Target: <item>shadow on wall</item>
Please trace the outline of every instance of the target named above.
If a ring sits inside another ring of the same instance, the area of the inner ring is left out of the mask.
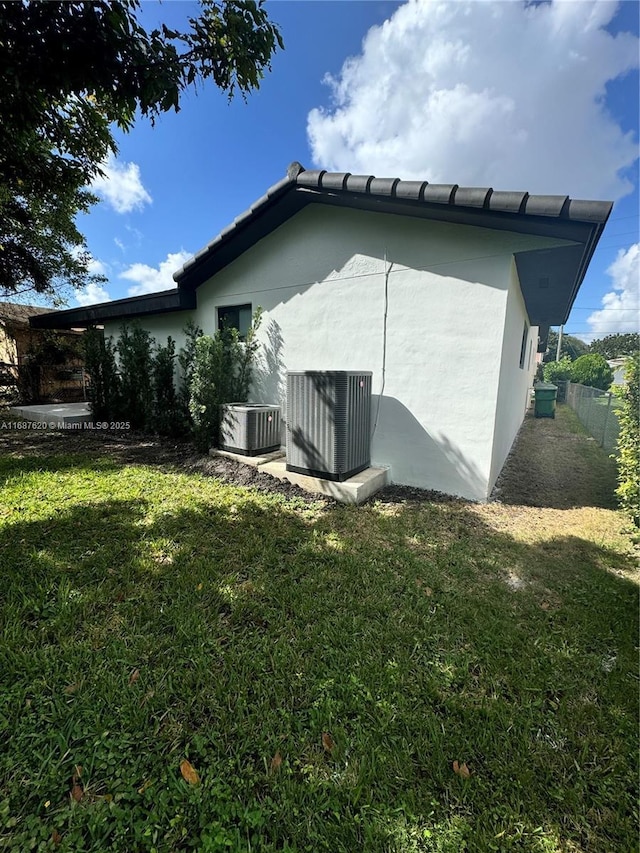
[[[284,344],[280,325],[274,319],[269,319],[265,326],[266,340],[262,340],[257,356],[253,374],[251,399],[266,404],[278,404],[284,409],[286,401],[286,366],[282,355]]]
[[[375,429],[372,441],[372,465],[390,466],[392,482],[432,489],[474,500],[486,500],[488,488],[487,478],[474,463],[470,462],[445,436],[435,437],[428,432],[401,401],[393,397],[374,395],[372,401],[372,430]]]
[[[280,325],[274,319],[269,319],[265,325],[266,339],[261,341],[254,367],[252,385],[249,399],[253,402],[259,402],[272,405],[279,405],[281,410],[281,424],[280,437],[281,445],[285,447],[286,439],[286,367],[283,357],[284,342]]]
[[[371,453],[372,464],[390,467],[392,482],[429,488],[475,500],[486,500],[488,485],[486,476],[460,452],[458,448],[444,437],[436,438],[427,431],[401,401],[393,397],[373,394],[371,419],[372,437]],[[260,349],[254,373],[252,401],[280,405],[282,414],[281,443],[286,446],[286,366],[283,355],[284,345],[282,330],[277,321],[270,319],[266,326],[266,339]],[[319,450],[308,437],[299,434],[293,437],[298,447],[303,448],[308,461],[307,468],[318,470],[324,467]],[[316,386],[326,406],[326,411],[331,411],[332,401],[328,399],[324,388],[321,384]]]

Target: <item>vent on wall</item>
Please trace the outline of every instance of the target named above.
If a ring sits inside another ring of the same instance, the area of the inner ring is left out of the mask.
[[[221,449],[245,455],[252,456],[279,450],[280,446],[280,407],[261,404],[235,403],[224,405],[221,423]]]
[[[287,376],[287,413],[286,436],[287,470],[338,481],[346,479],[370,466],[370,433],[372,373],[363,371],[288,371]]]

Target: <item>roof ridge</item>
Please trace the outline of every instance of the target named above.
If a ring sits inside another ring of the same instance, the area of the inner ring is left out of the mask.
[[[273,185],[246,210],[239,215],[173,274],[173,279],[179,284],[184,275],[242,230],[253,223],[255,219],[286,194],[293,192],[324,194],[335,198],[361,196],[366,196],[381,200],[394,199],[410,207],[425,205],[424,210],[443,208],[473,211],[516,217],[520,216],[579,221],[603,226],[611,212],[612,202],[572,199],[566,195],[538,195],[523,191],[496,190],[491,187],[469,187],[452,184],[432,183],[426,180],[404,180],[398,177],[379,178],[374,175],[359,175],[348,172],[332,172],[322,169],[307,169],[297,160],[288,164],[285,177]]]

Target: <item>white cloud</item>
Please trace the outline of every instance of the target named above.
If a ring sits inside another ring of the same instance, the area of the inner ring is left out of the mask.
[[[591,328],[590,337],[598,339],[610,334],[636,332],[640,329],[640,243],[636,243],[628,249],[619,251],[617,257],[606,271],[612,279],[613,290],[605,294],[602,300],[603,308],[590,315],[587,321]]]
[[[105,288],[99,282],[91,282],[85,287],[75,291],[75,299],[79,306],[86,306],[109,301],[111,297]],[[87,267],[89,274],[100,276],[107,276],[109,273],[109,266],[102,261],[93,257],[82,246],[77,246],[71,251],[75,258],[81,257],[88,258]]]
[[[76,292],[76,300],[80,306],[87,306],[112,300],[107,290],[98,284],[94,283],[91,283],[81,290]]]
[[[116,212],[121,214],[141,209],[144,205],[152,203],[152,198],[142,184],[139,166],[135,163],[120,163],[111,153],[105,162],[101,163],[101,168],[104,173],[104,177],[97,177],[92,184],[92,190],[109,203]]]
[[[380,26],[373,27],[364,38],[361,55],[346,60],[338,76],[325,78],[334,96],[330,109],[314,109],[308,114],[308,136],[315,165],[331,170],[508,189],[521,189],[536,193],[566,193],[575,197],[617,199],[633,190],[624,172],[638,157],[637,142],[617,125],[604,106],[605,84],[638,65],[638,38],[626,33],[613,37],[602,29],[614,16],[617,4],[603,0],[541,3],[410,0]]]
[[[115,245],[124,253],[126,251],[126,247],[125,245],[119,238],[115,237],[114,240]]]
[[[87,265],[87,269],[91,275],[108,275],[108,268],[106,264],[98,259],[91,257]]]
[[[177,287],[171,276],[192,256],[189,252],[182,251],[168,254],[165,260],[161,262],[157,268],[141,263],[135,263],[122,272],[119,277],[136,283],[128,289],[128,296],[135,296]]]

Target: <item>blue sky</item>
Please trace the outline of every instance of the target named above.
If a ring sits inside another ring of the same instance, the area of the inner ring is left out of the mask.
[[[638,4],[580,0],[538,3],[423,0],[404,3],[271,1],[267,6],[271,19],[280,26],[286,49],[276,55],[258,93],[230,102],[211,85],[186,94],[180,113],[163,115],[154,127],[140,119],[130,134],[117,134],[119,156],[106,165],[107,179],[95,187],[103,200],[79,221],[97,269],[109,278],[102,288],[79,294],[69,304],[87,304],[173,286],[171,274],[281,177],[292,159],[312,167],[403,178],[614,200],[613,212],[565,330],[589,338],[638,329],[638,273],[640,253],[638,229]],[[161,21],[178,27],[199,8],[190,2],[150,2],[143,3],[143,20],[149,27]]]

